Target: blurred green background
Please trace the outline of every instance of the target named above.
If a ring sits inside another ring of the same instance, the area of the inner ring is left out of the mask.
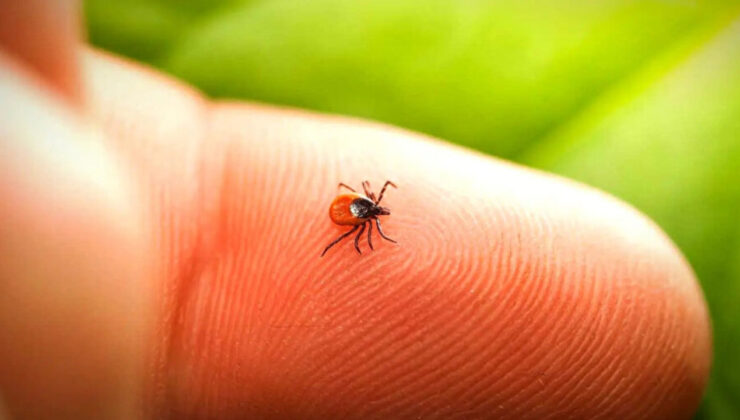
[[[424,132],[495,155],[568,176],[608,191],[634,205],[656,220],[686,254],[702,282],[714,322],[715,360],[709,388],[697,419],[740,419],[740,103],[740,8],[730,1],[572,1],[373,0],[88,0],[85,5],[89,37],[94,45],[144,61],[188,81],[214,97],[243,98],[369,118]]]

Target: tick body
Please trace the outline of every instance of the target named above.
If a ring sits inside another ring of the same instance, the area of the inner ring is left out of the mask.
[[[382,232],[379,216],[390,215],[390,210],[379,205],[388,186],[397,187],[390,181],[386,181],[377,199],[371,189],[368,180],[362,183],[365,194],[359,193],[342,182],[338,186],[346,188],[352,192],[340,194],[332,201],[329,210],[330,219],[337,225],[352,226],[354,227],[329,244],[322,253],[322,257],[330,248],[359,229],[354,241],[355,248],[358,253],[362,253],[359,246],[359,241],[364,232],[368,228],[367,238],[369,247],[373,249],[371,236],[374,223],[381,237],[391,242],[397,243]]]

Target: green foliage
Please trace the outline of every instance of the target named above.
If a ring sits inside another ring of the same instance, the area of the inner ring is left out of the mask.
[[[697,272],[709,301],[715,332],[715,368],[700,417],[708,419],[740,419],[740,259],[740,73],[740,12],[733,4],[720,2],[643,1],[605,0],[600,2],[436,0],[221,0],[87,0],[86,9],[91,40],[94,44],[149,62],[188,81],[215,97],[245,98],[371,118],[403,126],[578,179],[609,191],[636,206],[656,220],[679,245]]]

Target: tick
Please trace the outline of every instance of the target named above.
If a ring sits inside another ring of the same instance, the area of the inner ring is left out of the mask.
[[[372,244],[371,235],[374,222],[381,237],[396,244],[396,241],[386,236],[382,231],[379,216],[390,215],[390,210],[379,205],[388,186],[397,187],[392,181],[386,181],[377,198],[370,188],[370,184],[367,180],[361,183],[365,194],[360,194],[344,183],[339,183],[338,187],[344,187],[352,192],[340,194],[333,200],[329,209],[329,216],[335,224],[340,225],[355,226],[350,230],[343,234],[327,246],[322,253],[321,257],[333,246],[346,237],[359,230],[354,240],[354,246],[358,253],[362,253],[359,246],[359,240],[368,226],[367,238],[370,249],[374,249]]]

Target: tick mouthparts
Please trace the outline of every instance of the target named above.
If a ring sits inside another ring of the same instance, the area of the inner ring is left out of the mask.
[[[379,207],[379,215],[390,215],[390,209],[383,207]]]

